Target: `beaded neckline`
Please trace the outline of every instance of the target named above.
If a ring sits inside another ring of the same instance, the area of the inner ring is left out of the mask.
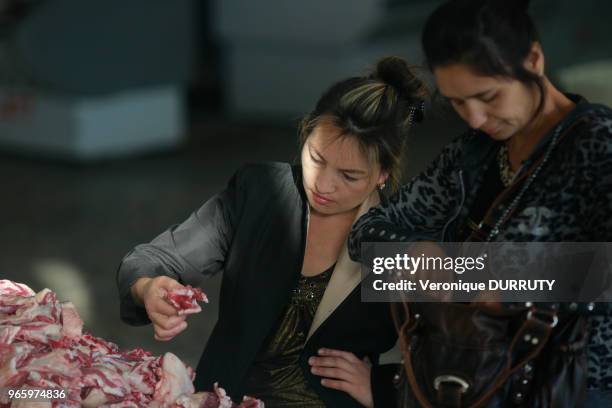
[[[486,239],[486,243],[492,241],[500,232],[501,225],[504,223],[508,216],[510,214],[516,209],[522,198],[530,187],[550,158],[553,150],[555,148],[561,133],[563,126],[563,122],[556,127],[551,141],[541,161],[538,165],[525,181],[521,189],[504,211],[498,219],[491,230]]]
[[[323,295],[334,268],[332,266],[322,273],[312,276],[300,276],[297,286],[293,291],[292,296],[292,304],[318,304]]]
[[[515,177],[516,174],[511,168],[509,160],[507,146],[504,142],[498,152],[497,159],[498,164],[499,168],[499,173],[502,184],[506,187],[510,186]]]

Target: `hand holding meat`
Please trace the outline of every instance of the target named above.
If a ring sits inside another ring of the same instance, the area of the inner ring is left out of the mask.
[[[167,298],[168,293],[176,289],[185,289],[185,287],[175,280],[165,276],[161,276],[154,278],[141,278],[132,286],[132,293],[137,301],[141,302],[145,308],[154,328],[154,339],[161,341],[166,341],[170,340],[187,328],[186,314],[179,315],[178,311]]]

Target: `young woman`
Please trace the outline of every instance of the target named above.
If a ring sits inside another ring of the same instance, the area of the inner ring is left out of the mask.
[[[370,241],[392,241],[391,237],[405,236],[405,241],[460,241],[521,242],[540,241],[563,242],[593,242],[612,241],[612,110],[605,106],[589,104],[582,96],[560,92],[545,75],[545,57],[532,20],[527,13],[528,1],[452,0],[444,3],[428,19],[422,37],[427,62],[435,77],[440,95],[447,99],[470,129],[448,145],[426,171],[414,178],[390,199],[358,220],[349,239],[349,251],[353,260],[360,260],[360,243]],[[550,348],[550,358],[521,365],[514,378],[517,384],[505,388],[509,392],[500,399],[522,406],[535,406],[548,398],[544,406],[574,406],[582,403],[584,394],[581,390],[588,380],[587,406],[612,406],[612,323],[608,304],[559,304],[558,318],[590,320],[586,353],[589,371],[581,375],[580,364],[575,365],[572,381],[552,388],[549,362],[557,358],[566,358],[563,364],[572,360],[564,347]],[[459,398],[466,390],[453,383],[454,389],[445,394],[442,385],[420,383],[413,379],[411,386],[438,392],[438,398]],[[426,358],[414,352],[412,359]],[[530,388],[534,378],[541,384]],[[560,323],[551,333],[559,333]],[[579,355],[579,342],[573,351]],[[476,378],[482,373],[468,373]],[[533,397],[538,392],[544,399]]]
[[[371,76],[350,78],[337,83],[324,93],[314,109],[301,123],[301,166],[273,163],[246,166],[236,173],[225,190],[209,200],[182,224],[172,227],[148,244],[138,246],[124,258],[117,275],[122,319],[132,325],[152,322],[156,339],[169,340],[188,327],[185,316],[180,316],[162,297],[166,291],[195,281],[201,275],[223,271],[218,322],[207,344],[196,371],[196,389],[210,389],[216,380],[232,395],[255,395],[271,407],[371,406],[370,366],[364,359],[376,364],[379,354],[394,346],[396,335],[387,305],[361,303],[359,287],[361,267],[348,258],[346,247],[347,236],[355,219],[380,201],[380,192],[387,182],[396,185],[400,170],[400,157],[407,133],[414,121],[420,118],[424,88],[402,59],[389,57],[379,62]],[[326,356],[323,348],[340,348],[348,362],[342,372],[319,371],[309,365]]]

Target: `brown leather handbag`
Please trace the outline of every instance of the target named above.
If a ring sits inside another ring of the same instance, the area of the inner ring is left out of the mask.
[[[511,308],[493,308],[477,304],[441,303],[415,303],[409,306],[404,304],[402,324],[399,328],[400,344],[404,358],[405,378],[400,407],[487,407],[579,407],[586,394],[586,318],[578,316],[560,318],[554,306],[527,306]]]

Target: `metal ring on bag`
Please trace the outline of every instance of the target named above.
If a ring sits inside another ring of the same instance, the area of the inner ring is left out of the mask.
[[[533,309],[532,309],[528,311],[527,316],[527,320],[536,320],[536,319],[545,323],[546,324],[548,324],[550,328],[554,328],[558,323],[558,317],[556,314],[538,313],[538,315],[540,315],[536,317]],[[539,316],[545,316],[550,318],[552,319],[551,321],[547,321],[540,318]]]
[[[459,385],[461,388],[461,393],[464,394],[469,388],[469,383],[463,379],[459,377],[452,375],[439,375],[434,380],[434,389],[439,390],[441,383],[453,383]]]

